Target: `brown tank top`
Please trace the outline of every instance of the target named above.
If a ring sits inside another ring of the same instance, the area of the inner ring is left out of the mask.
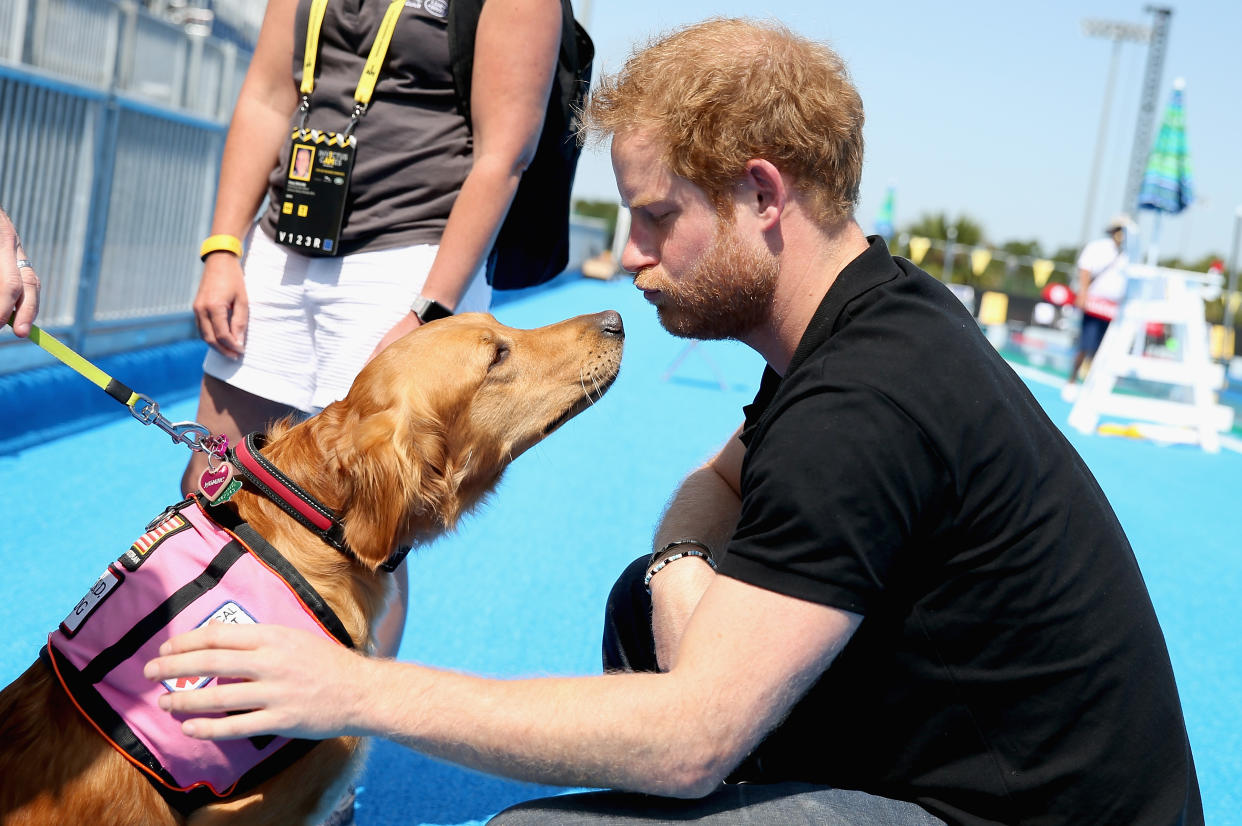
[[[415,244],[438,244],[452,206],[472,163],[472,140],[465,121],[458,111],[449,58],[447,16],[450,0],[408,0],[399,18],[370,106],[356,128],[358,147],[341,240],[343,254]],[[353,94],[389,0],[330,0],[320,32],[320,47],[308,126],[325,131],[344,131],[354,107]],[[269,202],[260,227],[273,238],[292,141],[286,137],[278,164],[269,177]],[[296,14],[293,71],[294,85],[300,84],[310,0],[300,0]],[[302,120],[296,112],[290,123],[290,133]]]

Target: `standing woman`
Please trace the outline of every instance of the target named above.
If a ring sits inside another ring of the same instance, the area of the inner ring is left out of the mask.
[[[193,306],[201,336],[209,344],[196,421],[233,442],[285,415],[310,415],[345,395],[356,373],[383,347],[424,323],[454,312],[487,309],[492,294],[482,269],[524,170],[534,155],[547,106],[560,43],[563,11],[559,0],[491,0],[484,5],[477,24],[469,125],[459,110],[451,71],[447,25],[449,0],[270,0],[225,143],[211,234],[201,247],[205,271]],[[397,576],[399,594],[379,634],[380,655],[394,655],[404,622],[406,577],[403,567]],[[207,457],[195,452],[182,478],[183,491],[195,491]],[[309,174],[295,146],[315,152]],[[266,195],[269,203],[257,223],[254,219]]]

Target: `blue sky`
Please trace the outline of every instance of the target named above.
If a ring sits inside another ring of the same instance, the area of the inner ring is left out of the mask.
[[[807,0],[771,0],[764,4],[731,0],[573,0],[597,45],[596,71],[616,71],[633,48],[658,33],[715,15],[778,19],[804,35],[830,44],[846,59],[866,105],[866,158],[858,220],[870,232],[887,184],[895,185],[898,227],[929,211],[966,214],[980,222],[990,242],[1037,239],[1047,252],[1081,242],[1091,165],[1098,136],[1112,43],[1083,33],[1082,20],[1090,18],[1149,24],[1152,18],[1138,0],[1055,1],[1032,4],[949,2],[838,3]],[[1175,77],[1184,77],[1188,140],[1198,201],[1182,215],[1164,219],[1160,232],[1160,254],[1196,258],[1213,251],[1227,258],[1232,242],[1236,210],[1242,202],[1242,3],[1237,0],[1199,0],[1174,4],[1153,139]],[[1146,60],[1145,46],[1125,43],[1120,56],[1090,232],[1093,237],[1122,205]],[[616,199],[616,189],[606,148],[587,149],[576,180],[576,197]],[[1143,214],[1139,226],[1150,236],[1151,215]]]

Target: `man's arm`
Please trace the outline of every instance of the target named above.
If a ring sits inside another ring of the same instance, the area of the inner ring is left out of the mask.
[[[654,549],[658,549],[679,539],[694,539],[708,545],[717,561],[722,559],[737,521],[740,509],[740,477],[745,448],[739,438],[740,428],[713,459],[687,477],[672,498],[655,533]],[[698,557],[689,556],[668,565],[651,579],[652,609],[652,625],[658,663],[663,671],[672,667],[682,634],[703,593],[715,576],[710,567]]]
[[[187,719],[182,729],[193,737],[227,739],[266,733],[318,738],[349,734],[382,736],[437,758],[524,781],[569,786],[615,788],[667,796],[696,797],[710,793],[785,715],[841,650],[861,620],[855,614],[773,593],[727,577],[714,577],[684,631],[675,666],[667,673],[625,673],[590,677],[507,680],[485,679],[386,660],[369,659],[305,632],[264,625],[230,626],[213,623],[169,641],[145,671],[150,680],[201,674],[246,680],[162,696],[160,705],[183,715],[248,709],[243,713],[222,717]],[[317,663],[315,679],[306,680],[306,662]]]

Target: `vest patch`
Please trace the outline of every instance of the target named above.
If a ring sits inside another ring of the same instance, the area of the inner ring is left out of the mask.
[[[190,527],[189,522],[178,513],[173,513],[137,539],[119,561],[129,572],[137,571],[139,567],[158,546],[164,540],[177,533]]]
[[[255,624],[254,618],[235,602],[229,601],[221,606],[196,627],[200,628],[210,623],[215,622],[234,624]],[[173,692],[199,689],[209,684],[213,678],[209,677],[181,677],[173,680],[165,680],[161,682],[169,692]]]
[[[123,574],[110,565],[87,593],[74,607],[70,613],[60,625],[61,632],[67,637],[72,637],[103,602],[120,584],[123,578]]]

